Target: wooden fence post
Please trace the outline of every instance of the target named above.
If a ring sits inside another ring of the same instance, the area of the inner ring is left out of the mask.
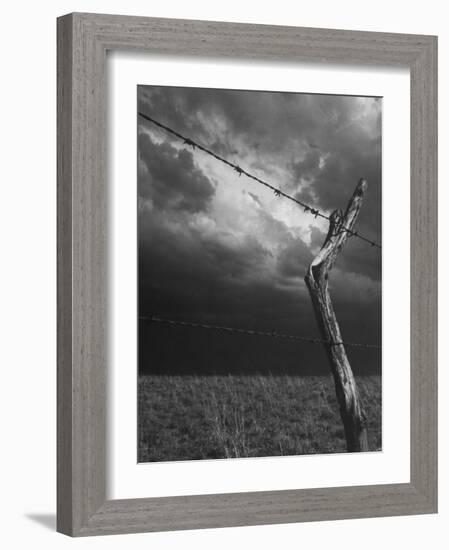
[[[325,344],[333,376],[346,438],[348,452],[369,451],[365,415],[357,388],[356,382],[343,345],[340,330],[335,314],[328,289],[328,276],[342,248],[351,234],[341,227],[347,228],[352,231],[361,207],[367,184],[366,179],[361,179],[357,185],[344,215],[340,209],[333,212],[330,218],[329,230],[321,250],[309,266],[305,279],[308,288],[319,327],[323,337],[329,343]]]

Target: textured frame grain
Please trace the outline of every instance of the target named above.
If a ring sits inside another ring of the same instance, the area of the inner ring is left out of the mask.
[[[429,36],[242,24],[75,13],[58,18],[58,439],[57,530],[73,536],[218,527],[428,513],[437,512],[437,37]],[[106,99],[106,51],[119,49],[137,50],[142,52],[237,58],[254,58],[279,61],[316,61],[409,67],[411,76],[411,452],[411,483],[333,488],[117,500],[106,500],[106,399],[107,343],[106,276],[107,272]]]

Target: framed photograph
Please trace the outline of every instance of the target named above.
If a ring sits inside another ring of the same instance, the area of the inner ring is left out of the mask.
[[[78,536],[430,513],[437,512],[437,38],[430,36],[71,13],[58,21],[58,532]]]

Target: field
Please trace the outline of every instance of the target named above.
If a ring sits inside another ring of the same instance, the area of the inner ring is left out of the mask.
[[[140,377],[138,391],[139,441],[138,462],[271,456],[345,452],[345,441],[332,378],[323,376],[296,377],[292,376],[161,376],[145,375]],[[381,378],[377,376],[358,377],[357,381],[369,423],[368,428],[370,450],[381,450]]]

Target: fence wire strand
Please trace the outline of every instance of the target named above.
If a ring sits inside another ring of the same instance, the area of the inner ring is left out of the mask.
[[[151,123],[182,140],[184,144],[192,148],[193,150],[198,149],[233,169],[239,176],[243,175],[257,182],[274,192],[275,196],[282,197],[294,202],[303,208],[305,213],[309,213],[316,218],[321,218],[330,221],[330,215],[325,214],[319,210],[284,192],[280,189],[259,178],[248,172],[235,163],[231,162],[193,140],[183,135],[146,114],[139,111],[137,114],[147,121]],[[344,226],[340,226],[339,230],[345,231],[351,236],[362,240],[374,247],[381,249],[381,245],[357,232],[350,229]]]
[[[255,336],[260,336],[288,340],[300,341],[304,343],[313,344],[323,344],[329,346],[335,346],[342,345],[346,347],[365,348],[379,349],[382,347],[376,344],[358,343],[342,341],[334,342],[316,338],[280,333],[276,331],[264,331],[231,327],[218,325],[212,325],[200,322],[182,321],[152,315],[148,316],[140,316],[139,320],[148,323],[166,324],[166,325],[222,331],[232,334],[239,334]]]

